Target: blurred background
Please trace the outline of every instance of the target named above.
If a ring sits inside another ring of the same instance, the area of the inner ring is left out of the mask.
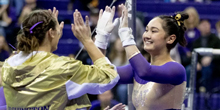
[[[165,15],[171,15],[175,12],[183,11],[189,14],[189,19],[184,22],[187,28],[185,35],[188,42],[187,47],[181,47],[178,45],[170,52],[173,59],[185,66],[187,77],[187,86],[189,86],[189,80],[190,74],[192,53],[193,49],[201,47],[220,49],[220,0],[137,0],[136,8],[136,34],[135,36],[138,48],[140,49],[142,54],[149,60],[149,54],[143,50],[142,35],[145,31],[145,27],[152,18],[158,15],[164,14]],[[59,16],[58,18],[59,22],[64,21],[65,25],[63,31],[63,35],[58,44],[58,48],[54,53],[61,56],[68,56],[74,58],[82,46],[82,45],[74,36],[71,30],[71,24],[73,21],[73,10],[78,9],[82,14],[84,18],[87,14],[90,19],[91,31],[96,27],[98,19],[98,14],[100,9],[104,9],[106,5],[110,5],[113,0],[0,0],[0,61],[2,62],[10,56],[14,50],[12,46],[16,47],[16,36],[20,29],[22,22],[31,11],[38,9],[51,9],[55,6],[59,11]],[[196,80],[195,109],[198,110],[220,110],[220,56],[211,55],[205,56],[200,56],[199,54],[196,70]],[[92,106],[91,110],[101,110],[108,105],[112,106],[120,102],[126,104],[127,104],[127,85],[119,84],[110,91],[108,91],[100,95],[89,95],[91,101],[93,106]],[[107,55],[111,62],[117,66],[128,64],[125,52],[119,39],[116,27],[113,31],[110,40],[109,47],[107,51]],[[92,61],[86,51],[87,50],[83,50],[77,59],[81,60],[85,64],[92,65]],[[117,6],[122,3],[125,3],[125,0],[117,0],[113,6]],[[121,10],[117,9],[116,12],[115,17],[121,17]],[[94,37],[95,33],[91,36]]]

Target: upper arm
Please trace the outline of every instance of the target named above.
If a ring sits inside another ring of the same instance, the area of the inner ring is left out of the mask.
[[[142,79],[159,83],[170,84],[176,85],[180,84],[184,81],[186,80],[186,74],[185,69],[181,64],[174,62],[169,62],[161,66],[150,65],[144,57],[140,54],[137,55],[133,57],[129,60],[136,74]]]
[[[133,83],[134,74],[134,70],[133,70],[131,65],[129,63],[128,65],[117,67],[117,71],[120,77],[119,83],[122,84],[128,84]]]

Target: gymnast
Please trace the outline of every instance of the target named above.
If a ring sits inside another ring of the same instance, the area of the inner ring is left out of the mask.
[[[117,74],[116,69],[95,45],[92,40],[88,17],[86,15],[86,22],[85,24],[80,13],[76,10],[73,15],[74,17],[74,23],[72,26],[72,30],[74,34],[82,43],[88,52],[95,65],[83,65],[82,62],[68,57],[60,57],[52,53],[56,49],[63,30],[64,22],[58,23],[57,19],[58,11],[54,7],[53,12],[50,10],[38,10],[34,11],[23,21],[20,32],[17,37],[18,44],[17,46],[18,54],[15,55],[6,60],[2,68],[2,74],[3,88],[0,89],[1,95],[0,104],[1,109],[16,110],[30,109],[51,110],[73,110],[82,108],[87,109],[91,106],[90,102],[86,94],[100,94],[110,89],[115,86],[119,79],[119,75]],[[124,110],[124,105],[118,104],[110,110]],[[4,88],[4,94],[2,93]]]
[[[151,20],[146,27],[146,31],[144,32],[142,37],[144,45],[144,50],[148,52],[151,56],[150,63],[141,55],[137,47],[132,34],[132,30],[128,28],[128,11],[124,5],[120,5],[119,8],[122,8],[123,14],[120,20],[119,32],[119,36],[124,47],[126,52],[127,57],[129,60],[130,64],[121,67],[117,67],[117,71],[120,77],[119,83],[128,84],[133,82],[134,86],[132,96],[132,100],[133,104],[137,110],[180,110],[184,99],[184,95],[186,86],[186,72],[184,67],[180,64],[176,62],[171,58],[170,54],[170,50],[178,43],[182,46],[187,45],[186,40],[184,37],[185,27],[183,21],[188,18],[188,15],[184,13],[177,13],[172,16],[168,16],[162,15],[156,17]],[[95,43],[104,53],[110,36],[112,24],[110,23],[106,23],[106,27],[102,28],[97,27],[97,34]],[[107,21],[110,15],[105,13],[101,9],[100,14],[99,21],[105,21],[101,18],[103,18]],[[110,10],[112,8],[106,7]]]

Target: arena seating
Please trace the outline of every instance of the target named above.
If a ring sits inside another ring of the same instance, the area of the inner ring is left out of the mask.
[[[145,25],[154,17],[158,15],[165,14],[171,14],[174,12],[183,11],[186,7],[191,6],[195,7],[198,11],[201,19],[209,19],[212,25],[212,29],[216,28],[215,27],[215,23],[219,20],[220,20],[220,13],[219,9],[220,3],[216,2],[216,3],[191,3],[166,3],[161,1],[159,2],[155,2],[147,0],[137,0],[137,11],[142,12],[142,14],[144,18],[144,25]],[[73,11],[67,11],[67,7],[69,0],[37,0],[38,6],[42,8],[47,9],[55,7],[59,10],[60,14],[59,19],[59,21],[65,21],[66,24],[70,24],[73,20],[73,19],[72,15]],[[72,38],[71,29],[64,29],[64,36],[61,40],[66,39]],[[101,8],[105,8],[102,6],[109,5],[111,2],[111,0],[100,0],[100,4],[99,7]],[[79,8],[83,5],[78,1],[80,0],[76,0],[75,4],[74,5],[74,9],[76,8],[80,10],[82,10]],[[85,11],[81,11],[82,15],[84,16],[89,15],[89,12]],[[73,38],[74,42],[78,40]],[[120,1],[124,1],[122,0],[117,0]],[[69,34],[65,34],[65,33],[67,33]]]

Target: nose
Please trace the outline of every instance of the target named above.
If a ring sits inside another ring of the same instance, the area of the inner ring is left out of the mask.
[[[143,34],[142,38],[145,38],[150,39],[151,37],[150,36],[150,32],[146,32],[146,30]]]

